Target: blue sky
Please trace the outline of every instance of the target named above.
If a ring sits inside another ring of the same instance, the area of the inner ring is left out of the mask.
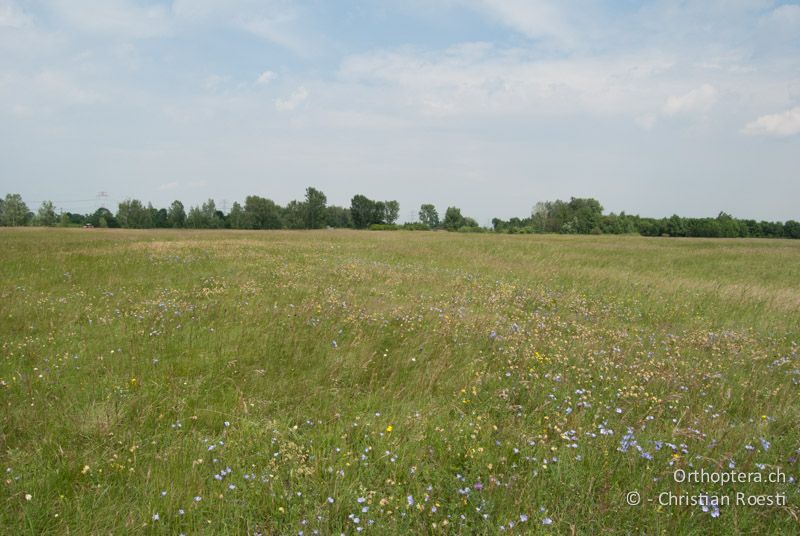
[[[256,193],[282,203],[301,197],[308,184],[323,189],[331,203],[348,205],[353,194],[401,201],[401,217],[408,220],[422,203],[457,206],[480,221],[528,215],[536,201],[583,196],[597,197],[607,209],[653,216],[731,214],[759,219],[800,220],[800,4],[759,0],[712,0],[680,2],[493,0],[319,1],[183,0],[152,2],[125,0],[0,0],[0,193],[19,192],[33,208],[48,198],[67,211],[93,211],[100,191],[108,192],[107,205],[131,196],[163,207],[176,198],[195,205],[211,196],[222,206]]]

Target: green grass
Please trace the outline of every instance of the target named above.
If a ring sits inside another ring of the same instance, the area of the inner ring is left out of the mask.
[[[11,534],[289,534],[338,533],[407,534],[797,533],[800,528],[797,459],[800,446],[800,241],[472,235],[423,232],[207,232],[0,229],[0,462],[2,470],[0,532]],[[720,506],[718,518],[698,506],[659,505],[662,494],[786,495],[786,506]],[[695,484],[674,482],[674,470],[730,471],[730,463],[740,472],[785,473],[785,483]],[[625,504],[630,491],[641,493],[643,505]]]

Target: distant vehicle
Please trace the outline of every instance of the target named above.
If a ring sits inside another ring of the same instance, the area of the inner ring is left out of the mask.
[[[95,226],[91,223],[86,223],[84,226],[85,229],[93,229],[94,227]]]

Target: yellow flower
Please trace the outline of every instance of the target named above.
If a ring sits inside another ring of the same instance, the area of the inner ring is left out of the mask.
[[[392,425],[388,425],[386,428],[386,432],[389,433],[391,433],[393,431],[393,427]]]

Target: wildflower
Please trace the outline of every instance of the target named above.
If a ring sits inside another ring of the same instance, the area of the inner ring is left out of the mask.
[[[770,446],[770,444],[766,439],[762,437],[760,440],[763,450],[765,451],[769,450]]]
[[[154,513],[156,514],[153,514],[152,519],[154,521],[159,521],[160,517],[158,513]]]
[[[329,504],[333,504],[334,503],[334,499],[332,497],[328,497],[327,500],[327,501]]]
[[[519,516],[520,522],[527,522],[529,518],[528,517],[526,514],[522,514]]]
[[[547,517],[545,517],[542,521],[542,525],[552,525],[553,521],[551,518]]]
[[[407,501],[409,506],[413,506],[415,503],[412,495],[410,495],[407,497]]]
[[[391,433],[393,431],[393,427],[392,425],[388,425],[386,428],[386,432],[389,433]]]
[[[194,499],[195,502],[200,502],[202,499],[203,498],[199,496],[195,496]]]
[[[473,487],[474,487],[475,490],[480,491],[483,487],[482,483],[480,482],[476,482]]]

